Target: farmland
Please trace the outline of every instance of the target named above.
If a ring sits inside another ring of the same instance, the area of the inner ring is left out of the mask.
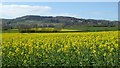
[[[119,55],[118,54],[119,47],[118,46],[118,31],[108,31],[104,32],[86,32],[68,33],[2,33],[2,65],[5,66],[117,66],[119,62],[118,59]]]
[[[92,32],[106,31],[117,31],[118,29],[118,27],[83,27],[77,26],[73,26],[71,27],[67,27],[59,29],[55,28],[48,28],[50,27],[42,28],[31,28],[27,31],[24,33],[29,33],[27,32],[31,31],[31,33],[38,33],[51,32],[51,33],[55,31],[57,31],[59,33],[60,32],[64,32],[62,33],[67,32],[73,32],[71,31],[77,32],[75,31],[82,32],[89,32],[87,31]],[[6,30],[3,30],[2,33],[21,33],[21,30],[17,29],[10,29]],[[32,32],[33,31],[35,32]]]

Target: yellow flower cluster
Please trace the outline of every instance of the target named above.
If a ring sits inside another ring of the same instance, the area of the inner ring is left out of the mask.
[[[60,66],[78,66],[85,65],[83,66],[98,65],[114,65],[112,66],[118,65],[118,49],[119,51],[118,44],[118,32],[116,31],[109,31],[107,32],[95,32],[69,33],[41,33],[43,34],[37,33],[3,33],[2,36],[2,62],[3,66],[8,66],[6,65],[12,66],[16,65],[21,66],[43,66],[48,66],[46,65],[53,66],[57,65]]]

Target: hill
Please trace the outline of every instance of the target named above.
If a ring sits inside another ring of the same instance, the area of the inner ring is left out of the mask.
[[[57,17],[49,16],[43,16],[31,15],[28,15],[20,17],[13,19],[2,19],[2,28],[3,30],[12,29],[19,29],[23,28],[21,29],[30,28],[41,28],[45,27],[54,28],[68,28],[69,30],[69,27],[74,29],[74,26],[76,29],[76,27],[80,28],[78,27],[117,27],[118,25],[118,21],[101,20],[89,19],[85,19],[72,17],[62,16],[55,16]]]

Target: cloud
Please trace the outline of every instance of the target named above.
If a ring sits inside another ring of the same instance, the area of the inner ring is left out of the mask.
[[[80,17],[74,14],[66,13],[51,13],[49,14],[44,15],[47,16],[53,16],[53,17],[58,16],[62,16],[75,17]]]
[[[0,7],[2,15],[2,17],[6,17],[13,18],[14,16],[14,18],[19,16],[28,15],[36,15],[40,14],[38,15],[43,14],[48,14],[51,10],[52,8],[48,6],[37,6],[23,5],[4,5],[0,6]]]
[[[0,17],[5,18],[11,18],[9,19],[14,18],[26,15],[35,15],[48,16],[67,16],[74,17],[78,17],[78,16],[73,14],[67,13],[56,13],[50,12],[55,9],[52,9],[52,7],[46,6],[37,6],[23,5],[3,5],[1,6],[0,7],[1,11],[2,9],[1,13],[2,15]]]

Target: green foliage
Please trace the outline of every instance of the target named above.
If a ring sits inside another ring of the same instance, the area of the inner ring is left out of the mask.
[[[86,32],[92,31],[91,32],[105,31],[116,31],[119,29],[116,27],[82,27],[78,26],[80,27],[76,26],[72,26],[74,27],[67,27],[63,29],[64,28],[35,28],[25,29],[27,30],[23,29],[14,29],[4,30],[1,32],[6,33],[18,33],[22,31],[25,31],[25,33],[29,33],[31,32],[29,31],[34,31],[30,33],[39,32],[38,33],[43,31],[47,31],[45,32],[49,31],[47,32],[52,31],[50,32],[55,31],[61,31],[62,32],[67,31],[65,32],[69,31],[67,32],[74,31],[79,31],[83,32],[81,31]]]
[[[67,27],[63,29],[73,30],[86,31],[117,31],[118,29],[118,27],[91,27],[79,26],[70,26],[72,27]]]

